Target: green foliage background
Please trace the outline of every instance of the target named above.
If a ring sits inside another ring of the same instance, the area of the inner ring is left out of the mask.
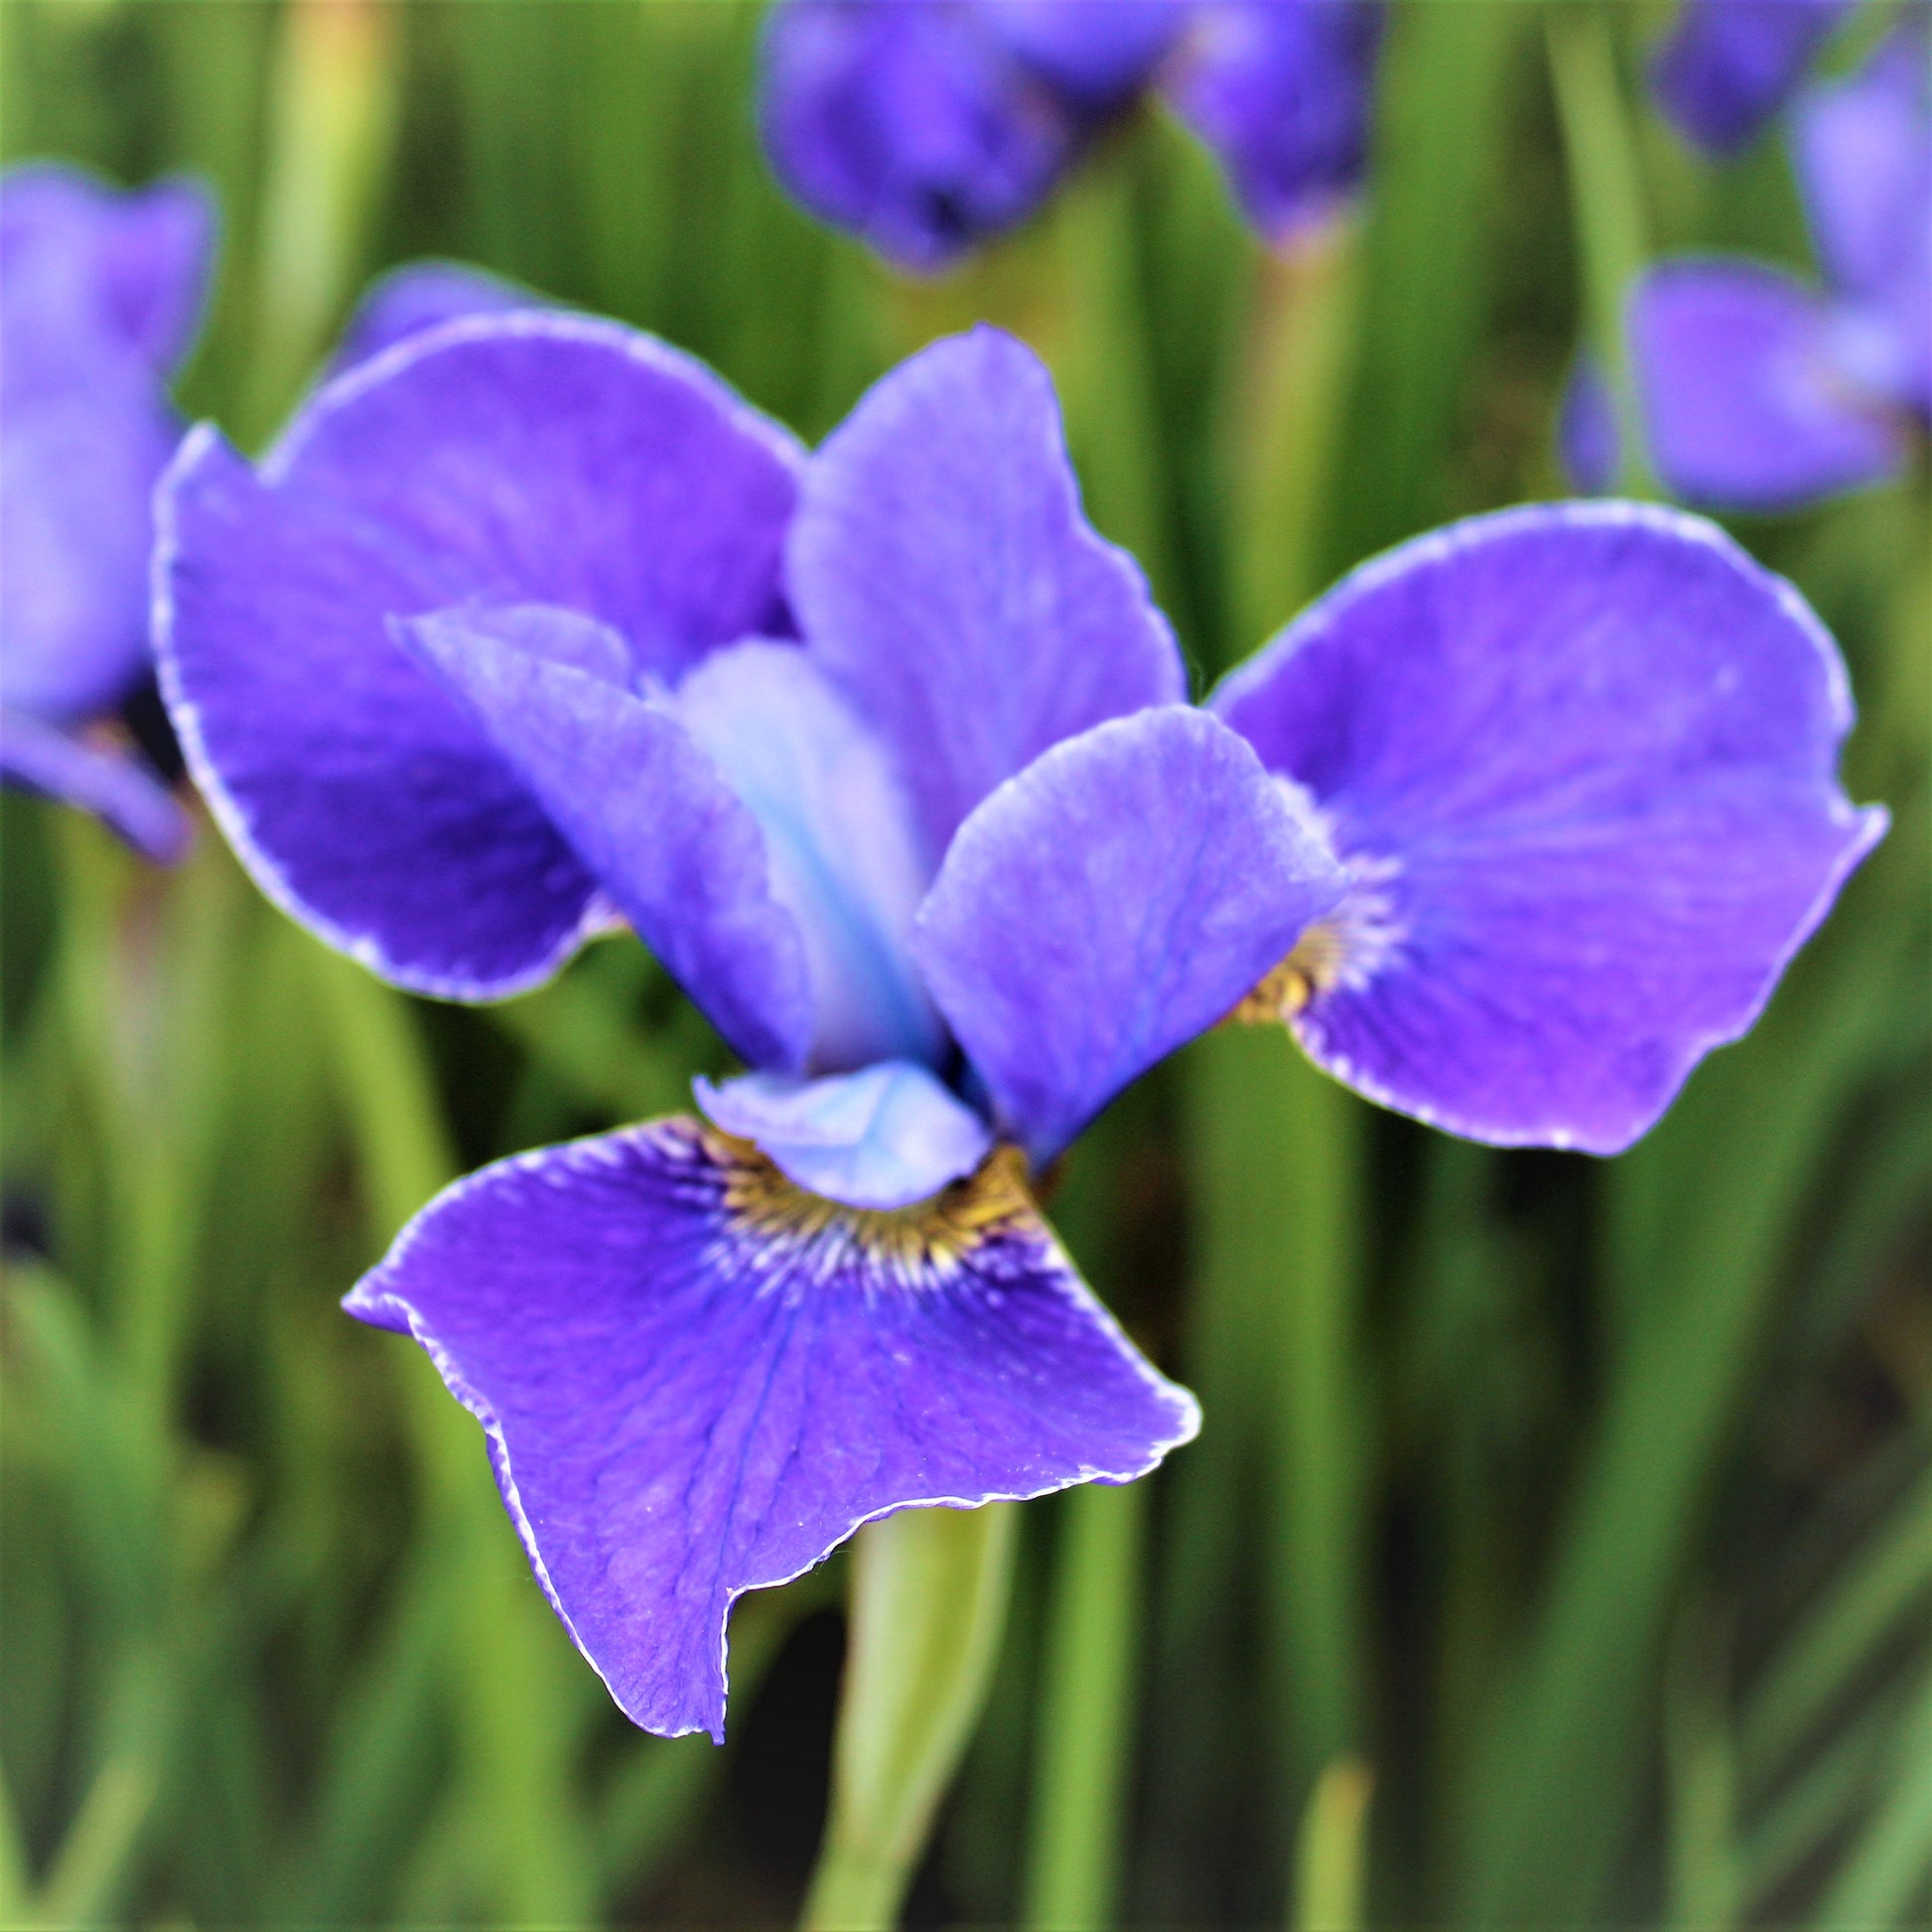
[[[917,1923],[1907,1925],[1932,1911],[1932,1159],[1926,844],[1932,573],[1923,450],[1905,483],[1736,533],[1807,593],[1844,643],[1863,708],[1849,783],[1897,822],[1748,1041],[1716,1055],[1652,1139],[1618,1162],[1477,1150],[1368,1111],[1262,1034],[1213,1034],[1121,1101],[1071,1162],[1052,1211],[1092,1278],[1148,1347],[1202,1395],[1209,1427],[1155,1479],[1029,1507],[994,1691],[908,1908]],[[4,1484],[0,1488],[0,1916],[7,1924],[707,1924],[781,1919],[795,1908],[824,1794],[842,1564],[741,1607],[730,1745],[629,1730],[544,1608],[490,1486],[479,1435],[414,1349],[343,1318],[336,1299],[443,1178],[502,1152],[667,1110],[721,1049],[633,943],[602,942],[540,994],[481,1013],[403,1001],[330,956],[259,902],[210,829],[179,875],[145,872],[89,825],[10,794],[4,801]],[[1731,245],[1806,264],[1797,201],[1775,140],[1722,171],[1694,161],[1646,110],[1635,74],[1655,10],[1582,0],[1398,0],[1383,65],[1374,181],[1358,225],[1292,266],[1262,258],[1189,140],[1158,116],[1121,131],[1036,225],[948,282],[913,288],[789,208],[765,175],[750,122],[755,11],[732,0],[420,0],[388,10],[232,0],[2,0],[4,152],[71,156],[127,182],[185,166],[218,185],[225,228],[218,300],[182,399],[256,447],[288,409],[368,274],[425,252],[471,259],[682,344],[811,439],[918,341],[983,315],[1022,331],[1054,365],[1093,516],[1143,558],[1204,681],[1353,561],[1449,515],[1558,492],[1550,419],[1587,300],[1645,251]],[[1565,34],[1584,79],[1559,103]]]

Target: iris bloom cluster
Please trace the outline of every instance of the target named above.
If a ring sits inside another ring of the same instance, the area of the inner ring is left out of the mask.
[[[1653,467],[1672,492],[1700,506],[1756,510],[1791,508],[1897,475],[1932,415],[1932,69],[1928,69],[1927,10],[1920,6],[1851,77],[1806,88],[1791,113],[1791,148],[1825,285],[1822,290],[1784,268],[1740,258],[1688,258],[1659,262],[1644,273],[1631,293],[1625,321],[1637,401]],[[1618,438],[1601,377],[1585,368],[1566,399],[1563,442],[1572,476],[1583,488],[1606,488],[1616,467]]]
[[[176,859],[186,846],[189,822],[171,793],[108,722],[148,676],[150,495],[182,433],[166,389],[197,334],[210,277],[214,223],[211,205],[197,185],[172,180],[135,193],[114,191],[69,168],[32,164],[0,178],[0,777],[94,812],[154,859]]]
[[[213,811],[266,892],[312,930],[405,988],[489,1001],[541,983],[588,937],[627,923],[706,1014],[747,1070],[695,1086],[696,1111],[499,1162],[432,1201],[345,1301],[350,1313],[416,1338],[484,1430],[503,1497],[548,1599],[630,1718],[654,1731],[722,1730],[729,1605],[815,1564],[860,1524],[910,1505],[971,1506],[1144,1473],[1197,1428],[1194,1401],[1146,1362],[1076,1274],[1037,1207],[1033,1182],[1127,1082],[1224,1016],[1284,1020],[1316,1062],[1369,1097],[1466,1136],[1612,1152],[1646,1130],[1705,1051],[1742,1034],[1884,821],[1848,803],[1834,769],[1852,711],[1837,650],[1797,596],[1701,521],[1629,504],[1536,506],[1458,525],[1365,565],[1196,708],[1175,641],[1135,565],[1085,523],[1048,377],[1029,349],[993,329],[934,344],[884,378],[815,453],[661,343],[593,318],[530,310],[454,321],[380,351],[318,391],[258,468],[205,426],[187,440],[160,494],[159,652],[177,731]]]
[[[1858,0],[1684,0],[1672,29],[1651,60],[1651,83],[1659,104],[1685,137],[1712,154],[1726,155],[1741,149],[1786,106],[1824,45],[1855,8]]]
[[[947,267],[982,240],[1020,224],[1047,200],[1095,137],[1150,92],[1160,94],[1219,158],[1247,219],[1270,242],[1285,242],[1353,194],[1364,165],[1380,8],[1366,0],[781,0],[767,19],[761,52],[760,120],[766,150],[781,181],[814,215],[861,236],[898,266],[923,273]]]

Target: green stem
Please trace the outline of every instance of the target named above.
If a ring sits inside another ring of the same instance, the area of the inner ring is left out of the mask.
[[[77,814],[63,814],[59,826],[65,896],[60,985],[71,1045],[94,1135],[108,1237],[101,1259],[117,1352],[133,1414],[162,1460],[173,1455],[170,1416],[183,1336],[192,1313],[195,1246],[205,1222],[209,1169],[220,1125],[225,1076],[219,1019],[231,990],[239,881],[225,853],[207,841],[186,867],[165,877],[135,865],[99,826]]]
[[[1909,974],[1911,938],[1873,920],[1870,899],[1842,908],[1834,946],[1796,969],[1796,986],[1760,1025],[1750,1054],[1712,1062],[1645,1145],[1608,1172],[1612,1217],[1623,1188],[1662,1172],[1686,1193],[1658,1212],[1655,1226],[1671,1230],[1644,1251],[1626,1240],[1619,1250],[1644,1278],[1619,1290],[1633,1299],[1629,1331],[1583,1458],[1514,1680],[1495,1694],[1475,1765],[1466,1780],[1457,1843],[1465,1859],[1466,1918],[1484,1927],[1592,1922],[1631,1814],[1642,1769],[1644,1686],[1736,1404],[1754,1366],[1830,1127],[1864,1088]]]
[[[1573,214],[1582,260],[1589,338],[1611,389],[1618,428],[1619,487],[1625,495],[1654,497],[1660,492],[1648,463],[1625,323],[1625,307],[1645,259],[1645,219],[1641,176],[1624,104],[1608,23],[1603,12],[1586,0],[1569,0],[1546,14],[1547,47],[1569,172]]]
[[[1159,603],[1172,610],[1177,590],[1170,540],[1172,521],[1162,485],[1169,469],[1163,457],[1153,357],[1140,279],[1141,247],[1131,145],[1123,141],[1105,147],[1080,171],[1059,200],[1054,218],[1067,296],[1063,335],[1047,350],[1061,395],[1071,452],[1080,469],[1088,512],[1099,530],[1131,551],[1146,572]]]
[[[259,304],[245,434],[264,434],[315,369],[358,269],[371,210],[391,151],[397,122],[396,16],[386,0],[290,0],[285,8],[272,85],[271,131],[262,207]]]
[[[1355,1233],[1359,1217],[1361,1105],[1311,1066],[1279,1031],[1225,1028],[1194,1043],[1187,1058],[1193,1247],[1195,1378],[1213,1426],[1191,1456],[1176,1508],[1173,1593],[1166,1607],[1165,1666],[1199,1686],[1205,1661],[1226,1655],[1235,1624],[1229,1552],[1258,1533],[1269,1599],[1259,1747],[1293,1816],[1322,1766],[1357,1743],[1361,1715],[1366,1483],[1363,1407],[1357,1358]],[[1186,1807],[1168,1827],[1197,1839],[1240,1794],[1226,1784],[1225,1755],[1183,1707],[1171,1707],[1173,1801]],[[1255,1703],[1254,1691],[1222,1668],[1209,1695]],[[1242,1503],[1258,1493],[1267,1506],[1258,1517]]]
[[[1369,174],[1359,309],[1353,325],[1355,372],[1347,393],[1347,426],[1328,486],[1321,580],[1440,520],[1450,508],[1445,483],[1465,419],[1495,286],[1492,205],[1509,160],[1517,55],[1537,9],[1521,4],[1450,4],[1444,1],[1391,8],[1386,45],[1378,60],[1374,148]]]
[[[519,1922],[580,1923],[596,1918],[595,1863],[583,1824],[570,1802],[569,1728],[554,1714],[582,1683],[563,1634],[545,1608],[496,1501],[475,1427],[442,1386],[428,1359],[412,1351],[403,1368],[405,1412],[436,1532],[449,1539],[460,1612],[451,1648],[465,1776],[477,1814],[493,1822],[484,1840],[494,1861],[497,1893],[506,1916]],[[385,1240],[456,1173],[426,1054],[402,1000],[351,963],[317,948],[311,952],[319,990],[335,1031],[345,1096],[357,1144],[371,1227]]]
[[[1299,1932],[1357,1932],[1363,1922],[1368,1809],[1373,1787],[1373,1774],[1360,1758],[1345,1755],[1330,1762],[1315,1783],[1303,1817],[1299,1841],[1295,1923]]]
[[[1324,519],[1342,409],[1350,375],[1359,291],[1360,231],[1354,219],[1342,217],[1285,251],[1264,253],[1258,263],[1245,360],[1231,431],[1240,540],[1235,556],[1234,640],[1237,653],[1257,645],[1320,588]]]
[[[1113,1917],[1127,1786],[1142,1583],[1145,1506],[1142,1483],[1116,1487],[1090,1483],[1073,1491],[1062,1506],[1061,1545],[1047,1637],[1038,1734],[1041,1760],[1035,1784],[1024,1921],[1038,1932],[1083,1932],[1108,1925]]]
[[[1889,1776],[1857,1833],[1823,1899],[1816,1905],[1814,1923],[1824,1927],[1901,1926],[1917,1922],[1913,1900],[1923,1901],[1932,1826],[1932,1672],[1928,1670],[1902,1716]]]
[[[1274,1415],[1278,1510],[1273,1583],[1289,1727],[1291,1786],[1298,1791],[1323,1766],[1358,1742],[1362,1701],[1361,1614],[1365,1542],[1365,1424],[1356,1349],[1357,1240],[1361,1216],[1362,1105],[1282,1040],[1266,1036],[1253,1044],[1274,1056],[1273,1133],[1257,1148],[1256,1183],[1276,1185],[1282,1317]]]
[[[930,1508],[905,1511],[862,1528],[853,1547],[848,1654],[834,1751],[832,1799],[826,1834],[800,1923],[805,1932],[879,1932],[894,1925],[934,1815],[978,1718],[998,1649],[1010,1583],[1015,1514],[1013,1505],[992,1504],[973,1510]]]
[[[333,1030],[344,1098],[357,1145],[360,1177],[370,1231],[385,1244],[432,1196],[456,1176],[457,1165],[423,1050],[404,1002],[353,963],[316,945],[306,949],[325,1015]]]
[[[1273,1259],[1276,1189],[1253,1151],[1269,1120],[1272,1059],[1246,1030],[1220,1029],[1191,1043],[1181,1063],[1189,1231],[1184,1375],[1210,1419],[1200,1438],[1173,1462],[1152,1696],[1160,1747],[1153,1764],[1154,1848],[1174,1848],[1151,1875],[1157,1911],[1177,1920],[1189,1914],[1201,1848],[1230,1846],[1245,1788],[1238,1767],[1250,1756],[1256,1720],[1278,1736],[1271,1701],[1261,1714],[1238,1651],[1256,1525],[1248,1503],[1257,1490],[1281,1281]]]
[[[1724,1932],[1737,1923],[1743,1900],[1744,1869],[1737,1838],[1736,1755],[1725,1706],[1725,1668],[1710,1606],[1700,1596],[1683,1614],[1664,1669],[1663,1717],[1670,1923],[1681,1932]]]
[[[1262,1720],[1278,1773],[1297,1791],[1353,1738],[1357,1706],[1362,1489],[1352,1363],[1352,1229],[1357,1207],[1356,1103],[1307,1065],[1285,1040],[1239,1028],[1208,1035],[1190,1049],[1186,1072],[1194,1246],[1188,1370],[1214,1423],[1175,1473],[1173,1549],[1160,1637],[1165,1676],[1198,1683],[1203,1659],[1229,1656],[1245,1542],[1240,1499],[1258,1474],[1275,1506],[1261,1535],[1266,1574],[1278,1596],[1268,1627],[1277,1644]],[[1240,648],[1256,643],[1318,588],[1343,402],[1354,372],[1353,326],[1360,295],[1360,238],[1352,222],[1340,222],[1289,252],[1260,256],[1240,383],[1227,404],[1228,450],[1239,515],[1231,597]],[[1163,1768],[1156,1794],[1168,1838],[1198,1844],[1239,1796],[1222,1785],[1235,1751],[1203,1722],[1212,1691],[1163,1701]],[[1235,1700],[1245,1692],[1230,1680],[1214,1687]]]
[[[1256,1378],[1255,1420],[1272,1513],[1266,1535],[1272,1606],[1271,1725],[1296,1808],[1319,1769],[1355,1743],[1361,1705],[1360,1613],[1364,1533],[1363,1432],[1354,1329],[1360,1104],[1311,1066],[1279,1032],[1231,1028],[1200,1042],[1192,1054],[1197,1271],[1223,1286],[1219,1301],[1241,1325],[1245,1374]]]
[[[1230,1301],[1243,1311],[1248,1376],[1257,1376],[1256,1437],[1269,1510],[1264,1531],[1264,1578],[1272,1595],[1269,1725],[1293,1810],[1323,1766],[1355,1744],[1359,1717],[1364,1476],[1354,1343],[1360,1106],[1277,1035],[1238,1031],[1204,1043],[1194,1062],[1203,1090],[1194,1140],[1203,1269],[1243,1279]],[[1353,372],[1351,326],[1359,299],[1357,231],[1347,222],[1260,263],[1235,455],[1241,516],[1233,601],[1248,642],[1284,620],[1315,591],[1344,396]]]
[[[144,1644],[122,1659],[107,1718],[106,1748],[31,1913],[31,1921],[53,1928],[114,1921],[133,1882],[136,1864],[161,1789],[172,1690],[160,1652]]]

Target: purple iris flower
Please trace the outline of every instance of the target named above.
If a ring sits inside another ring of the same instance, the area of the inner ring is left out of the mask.
[[[1826,286],[1822,291],[1782,268],[1741,259],[1680,259],[1653,265],[1633,290],[1626,319],[1637,398],[1656,473],[1684,500],[1721,508],[1769,510],[1793,507],[1894,476],[1905,462],[1913,427],[1932,419],[1932,88],[1923,10],[1878,47],[1863,69],[1850,78],[1809,88],[1794,108],[1791,131],[1794,159]],[[1574,379],[1561,433],[1572,476],[1585,487],[1603,487],[1614,469],[1615,433],[1599,377],[1586,370]]]
[[[345,329],[328,372],[337,375],[411,337],[455,319],[552,306],[545,298],[475,265],[452,260],[427,259],[410,262],[383,275],[365,291]]]
[[[1729,154],[1743,147],[1789,100],[1821,48],[1858,0],[1685,0],[1671,32],[1653,57],[1650,81],[1660,106],[1685,137],[1714,154]]]
[[[86,732],[128,698],[149,672],[150,492],[182,433],[166,387],[198,330],[210,273],[215,220],[206,192],[185,180],[122,193],[67,167],[33,163],[0,177],[0,778],[93,811],[138,849],[158,860],[177,859],[186,848],[190,822],[164,783],[134,754],[87,741]]]
[[[1018,225],[1044,203],[1099,130],[1156,85],[1222,161],[1245,215],[1270,241],[1284,241],[1354,193],[1364,165],[1380,8],[1363,0],[782,0],[766,20],[759,110],[765,146],[780,180],[813,214],[860,235],[898,266],[924,273],[946,267],[983,239]]]
[[[1174,639],[1133,563],[1084,522],[1048,377],[1029,349],[990,328],[934,345],[886,377],[811,455],[681,354],[614,324],[542,311],[459,321],[391,348],[321,390],[258,469],[198,429],[162,488],[160,655],[178,732],[215,813],[268,894],[314,930],[404,987],[480,1000],[537,984],[590,933],[628,921],[750,1069],[695,1088],[698,1112],[499,1162],[430,1203],[345,1305],[363,1320],[414,1335],[484,1429],[504,1498],[548,1598],[627,1714],[651,1730],[722,1729],[729,1605],[813,1565],[863,1522],[913,1504],[966,1506],[1142,1474],[1196,1429],[1194,1402],[1142,1359],[1069,1266],[1030,1188],[1111,1096],[1183,1040],[1231,1013],[1287,1019],[1318,1062],[1375,1099],[1481,1139],[1617,1150],[1645,1131],[1704,1051],[1742,1033],[1884,820],[1851,808],[1833,774],[1851,709],[1836,649],[1797,597],[1705,523],[1630,505],[1541,507],[1462,524],[1360,570],[1196,710]]]

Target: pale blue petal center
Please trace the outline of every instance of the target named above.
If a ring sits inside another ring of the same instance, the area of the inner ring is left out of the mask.
[[[811,1070],[832,1073],[895,1057],[937,1064],[946,1052],[946,1035],[909,955],[908,932],[928,881],[915,848],[910,812],[889,754],[804,651],[791,645],[754,640],[713,654],[688,676],[668,704],[758,821],[767,841],[772,896],[792,913],[805,940],[815,1016]]]
[[[719,1086],[700,1076],[693,1083],[698,1103],[712,1123],[726,1133],[754,1142],[789,1178],[807,1190],[859,1208],[892,1209],[911,1205],[975,1170],[993,1146],[989,1125],[920,1063],[891,1059],[852,1073],[810,1081],[755,1072]]]

